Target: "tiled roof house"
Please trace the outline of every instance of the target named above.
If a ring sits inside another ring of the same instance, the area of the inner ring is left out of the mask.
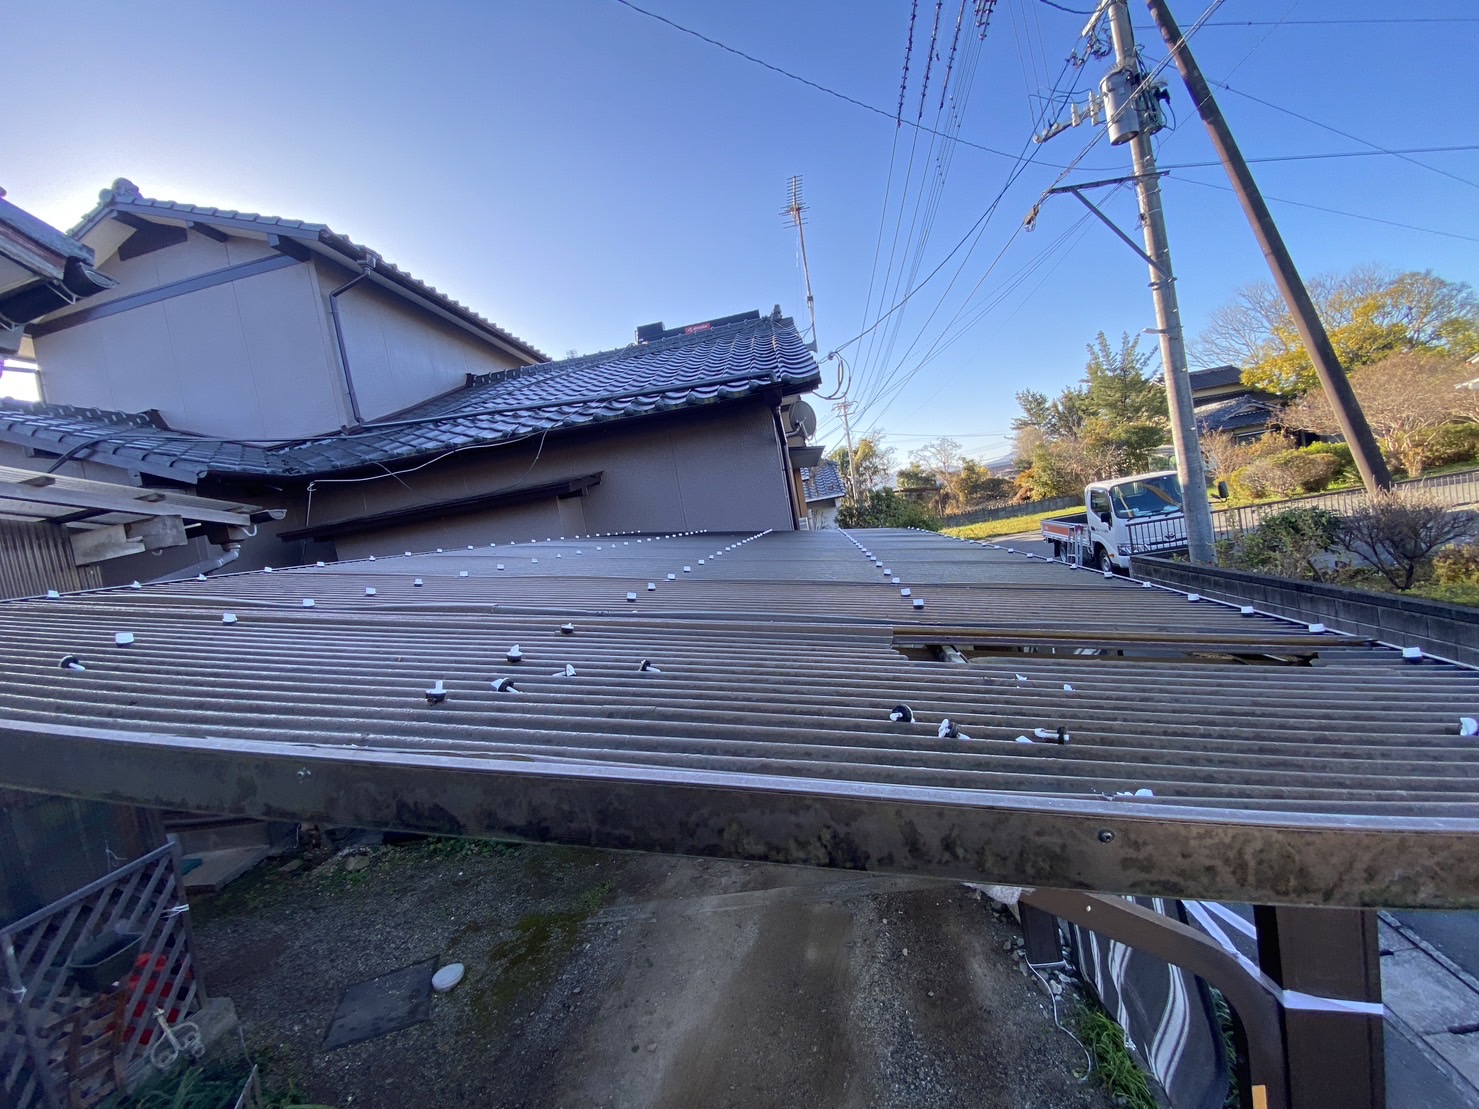
[[[1234,366],[1221,366],[1192,371],[1189,375],[1193,396],[1194,415],[1199,432],[1224,431],[1232,434],[1241,440],[1257,439],[1268,431],[1270,421],[1278,405],[1273,395],[1248,387],[1242,383],[1242,370]]]
[[[838,506],[847,493],[840,471],[836,463],[828,459],[824,459],[814,467],[805,468],[801,471],[810,527],[814,529],[822,529],[835,526]]]
[[[196,487],[196,491],[288,509],[272,536],[211,533],[214,543],[239,543],[247,566],[352,556],[368,546],[450,544],[598,531],[794,527],[804,509],[796,444],[786,409],[820,381],[816,363],[789,319],[751,311],[683,328],[643,327],[633,345],[559,362],[324,225],[143,198],[130,182],[119,180],[74,231],[118,286],[86,303],[48,314],[29,327],[43,371],[46,404],[0,400],[0,462]]]

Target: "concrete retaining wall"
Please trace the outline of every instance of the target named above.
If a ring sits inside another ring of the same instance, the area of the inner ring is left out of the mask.
[[[1479,610],[1409,597],[1376,594],[1334,585],[1290,580],[1236,570],[1193,566],[1163,558],[1135,557],[1130,572],[1136,578],[1217,599],[1255,607],[1259,611],[1287,617],[1307,623],[1321,622],[1331,629],[1373,639],[1395,646],[1417,646],[1430,654],[1472,666],[1479,666]]]

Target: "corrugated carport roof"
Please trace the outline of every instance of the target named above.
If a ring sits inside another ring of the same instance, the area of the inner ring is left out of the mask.
[[[1479,701],[1479,673],[1445,663],[1406,664],[1390,649],[1092,574],[923,532],[851,532],[893,571],[887,576],[844,533],[592,538],[404,556],[0,605],[0,784],[184,808],[935,874],[1009,883],[1273,902],[1463,905],[1479,904],[1479,744],[1457,732]],[[917,645],[953,644],[973,655],[969,664],[920,660]],[[1070,744],[1016,742],[1063,726]],[[422,691],[443,679],[448,701],[429,706]],[[898,703],[913,707],[912,725],[887,719]],[[970,739],[939,738],[945,716]],[[57,666],[69,652],[84,658],[84,673]],[[497,677],[513,677],[521,692],[494,692]],[[114,647],[115,632],[133,632],[133,646]],[[525,661],[504,660],[517,642]]]

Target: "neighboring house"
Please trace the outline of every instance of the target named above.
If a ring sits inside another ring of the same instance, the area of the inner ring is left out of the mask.
[[[841,501],[847,493],[837,463],[824,458],[818,465],[801,470],[807,510],[808,526],[814,530],[836,527],[837,512]]]
[[[0,464],[47,466],[145,485],[168,485],[285,510],[287,519],[256,529],[211,528],[188,555],[156,563],[148,577],[239,548],[241,569],[434,546],[621,530],[658,532],[728,527],[793,529],[806,511],[799,470],[821,452],[807,445],[800,395],[819,384],[819,369],[788,318],[751,312],[672,329],[647,324],[629,347],[557,362],[324,226],[147,199],[120,179],[75,231],[119,285],[86,308],[57,311],[32,326],[47,404],[0,401]],[[139,571],[110,566],[115,581]]]
[[[37,377],[31,341],[24,333],[26,323],[110,288],[115,282],[94,269],[94,250],[5,200],[5,191],[0,188],[0,377],[0,395],[35,396]]]
[[[547,361],[544,354],[368,250],[320,224],[144,198],[130,181],[119,179],[72,233],[96,252],[97,268],[117,285],[83,305],[61,308],[30,325],[48,402],[131,412],[156,411],[169,426],[234,439],[276,441],[321,435],[375,420],[460,386],[470,376]]]
[[[205,522],[234,523],[250,528],[256,506],[216,502],[154,490],[142,492],[132,484],[90,481],[73,475],[36,474],[34,467],[0,467],[0,598],[95,587],[104,583],[98,565],[110,558],[186,545],[188,528]],[[94,269],[94,250],[4,200],[0,198],[0,354],[22,351],[24,324],[115,287],[115,281]],[[6,359],[3,370],[9,375],[17,364]]]
[[[1241,368],[1232,365],[1191,371],[1189,375],[1193,397],[1193,410],[1199,433],[1218,431],[1226,432],[1245,442],[1260,438],[1267,432],[1280,404],[1274,395],[1243,385]]]
[[[19,352],[26,323],[104,291],[115,285],[115,280],[94,269],[95,257],[93,249],[5,200],[4,190],[0,190],[0,356]]]

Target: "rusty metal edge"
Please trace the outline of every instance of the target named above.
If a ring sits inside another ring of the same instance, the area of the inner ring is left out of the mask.
[[[289,744],[0,722],[0,785],[67,796],[250,817],[820,866],[1037,887],[1262,903],[1370,907],[1479,908],[1479,820],[1289,815],[1080,799],[636,767],[377,752],[335,744]]]

